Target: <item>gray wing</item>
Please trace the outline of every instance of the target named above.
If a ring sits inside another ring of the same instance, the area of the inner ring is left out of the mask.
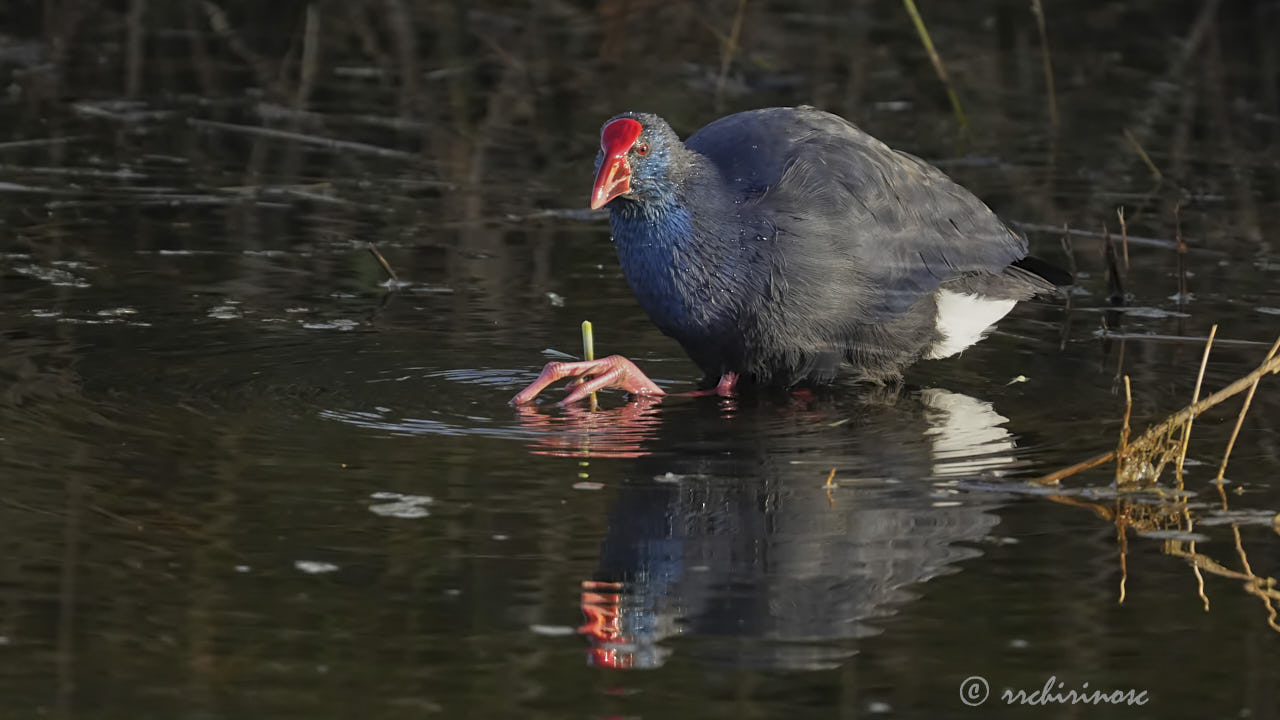
[[[735,114],[712,123],[690,137],[685,146],[705,156],[716,166],[747,214],[779,243],[786,243],[785,260],[776,270],[787,285],[806,284],[809,298],[825,295],[831,304],[838,300],[813,285],[822,282],[847,284],[850,274],[860,279],[861,296],[855,299],[859,316],[874,323],[894,318],[945,282],[961,279],[966,286],[975,285],[1024,297],[1052,286],[1011,265],[1027,255],[1026,241],[1010,229],[974,195],[919,158],[892,149],[840,117],[810,107],[768,109]]]

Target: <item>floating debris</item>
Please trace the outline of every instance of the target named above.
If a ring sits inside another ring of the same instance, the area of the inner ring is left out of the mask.
[[[317,561],[297,560],[294,564],[296,569],[305,573],[312,574],[321,574],[335,572],[340,569],[338,565],[330,563]]]
[[[370,495],[371,499],[387,501],[369,506],[369,510],[375,514],[386,517],[392,517],[404,519],[416,519],[426,517],[431,513],[424,507],[433,503],[433,498],[429,496],[410,495],[391,492],[375,492]]]
[[[90,284],[85,280],[64,269],[44,267],[36,265],[14,266],[13,270],[19,274],[48,282],[52,285],[79,288],[89,288]]]
[[[591,481],[583,481],[572,484],[572,488],[576,490],[585,490],[590,491],[601,490],[606,486],[603,483]]]
[[[565,307],[565,298],[562,296],[554,292],[547,292],[545,295],[552,307]]]

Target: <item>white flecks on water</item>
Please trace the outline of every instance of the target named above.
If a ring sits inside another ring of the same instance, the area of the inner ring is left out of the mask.
[[[49,264],[66,269],[73,269],[94,270],[98,267],[82,261],[60,260],[55,260]]]
[[[247,573],[251,571],[251,566],[240,564],[242,565],[236,565],[233,569],[238,573]]]
[[[336,572],[340,567],[331,563],[317,561],[299,560],[294,563],[295,568],[307,574],[322,574]]]
[[[90,284],[85,280],[65,270],[34,265],[15,266],[13,270],[19,274],[48,282],[52,285],[79,288],[89,288]]]
[[[370,495],[370,499],[385,501],[368,506],[368,509],[375,514],[386,517],[391,517],[405,519],[415,519],[429,516],[429,512],[425,507],[433,502],[433,498],[425,496],[410,495],[392,492],[375,492]]]
[[[207,316],[211,318],[227,320],[240,318],[242,315],[239,309],[233,305],[227,304],[214,307],[208,311]]]
[[[1256,311],[1263,314],[1274,315],[1280,315],[1280,308],[1272,307],[1256,307],[1255,310]]]
[[[450,294],[454,293],[454,289],[446,286],[427,284],[415,284],[409,283],[411,292],[426,294]]]
[[[554,292],[547,292],[545,295],[552,307],[565,307],[565,298],[562,296]]]
[[[306,329],[315,329],[320,330],[333,329],[343,331],[349,331],[359,326],[359,322],[354,320],[346,319],[338,319],[333,321],[323,322],[302,323],[302,327]]]
[[[492,534],[492,539],[496,541],[506,541],[510,539],[510,536],[503,534]]]
[[[570,636],[576,634],[575,628],[569,626],[559,625],[552,625],[534,624],[529,626],[529,630],[534,634],[543,636],[554,637]]]
[[[1104,308],[1108,312],[1121,312],[1133,317],[1153,319],[1170,318],[1185,318],[1191,316],[1185,313],[1153,307],[1148,307],[1136,306],[1134,307],[1126,307]]]
[[[124,316],[135,315],[139,312],[136,309],[128,307],[120,307],[116,308],[110,308],[97,311],[97,316],[108,317],[119,317]]]
[[[604,488],[604,484],[602,483],[590,481],[583,481],[572,484],[572,488],[576,490],[591,490],[589,491],[599,490]]]

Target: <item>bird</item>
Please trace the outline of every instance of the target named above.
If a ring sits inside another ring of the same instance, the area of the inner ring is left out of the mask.
[[[752,109],[716,119],[684,140],[658,115],[636,111],[617,114],[602,125],[590,208],[608,208],[613,241],[624,278],[656,328],[676,340],[704,374],[705,394],[732,395],[745,386],[827,385],[843,375],[876,385],[901,381],[903,369],[922,359],[950,358],[975,343],[1020,300],[1057,293],[1072,280],[1065,271],[1029,255],[1027,241],[974,195],[921,158],[892,148],[840,116],[809,106]],[[603,388],[618,388],[638,396],[662,396],[664,391],[627,358],[615,355],[596,360],[548,363],[535,381],[511,399],[517,405],[531,402],[543,389],[564,378],[577,378],[562,403],[574,403]]]

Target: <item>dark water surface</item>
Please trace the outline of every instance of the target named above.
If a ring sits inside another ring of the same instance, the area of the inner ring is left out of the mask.
[[[1280,717],[1280,486],[1280,380],[1262,382],[1219,493],[1212,481],[1240,405],[1234,400],[1197,421],[1181,493],[1169,472],[1154,489],[1117,496],[1105,467],[1045,489],[1028,480],[1115,447],[1129,375],[1139,430],[1189,401],[1208,328],[1220,325],[1203,386],[1214,392],[1257,365],[1280,330],[1280,53],[1277,3],[1045,2],[1059,119],[1052,125],[1031,3],[920,3],[969,117],[962,132],[899,3],[748,3],[735,32],[736,3],[391,3],[68,3],[0,10],[0,408],[0,717],[476,717],[481,718]],[[1027,223],[1036,254],[1079,270],[1069,310],[1054,302],[1024,305],[963,357],[918,365],[900,390],[841,386],[810,398],[672,399],[654,405],[604,393],[600,412],[506,405],[553,353],[578,353],[578,323],[594,320],[599,351],[628,354],[670,390],[692,389],[697,370],[639,311],[619,273],[605,223],[583,214],[599,122],[623,108],[663,112],[683,134],[733,109],[806,101],[840,111],[890,143],[932,159],[1008,218]],[[1052,676],[1066,689],[1145,690],[1146,705],[1009,707],[1000,691],[1041,689]],[[1116,207],[1125,207],[1131,243],[1124,312],[1110,311],[1107,268],[1097,236],[1073,235],[1068,256],[1055,226],[1118,233]],[[961,702],[961,681],[982,675],[993,692],[980,711]],[[375,241],[402,281],[392,289],[365,246]],[[1182,263],[1169,246],[1180,231],[1190,247]]]

